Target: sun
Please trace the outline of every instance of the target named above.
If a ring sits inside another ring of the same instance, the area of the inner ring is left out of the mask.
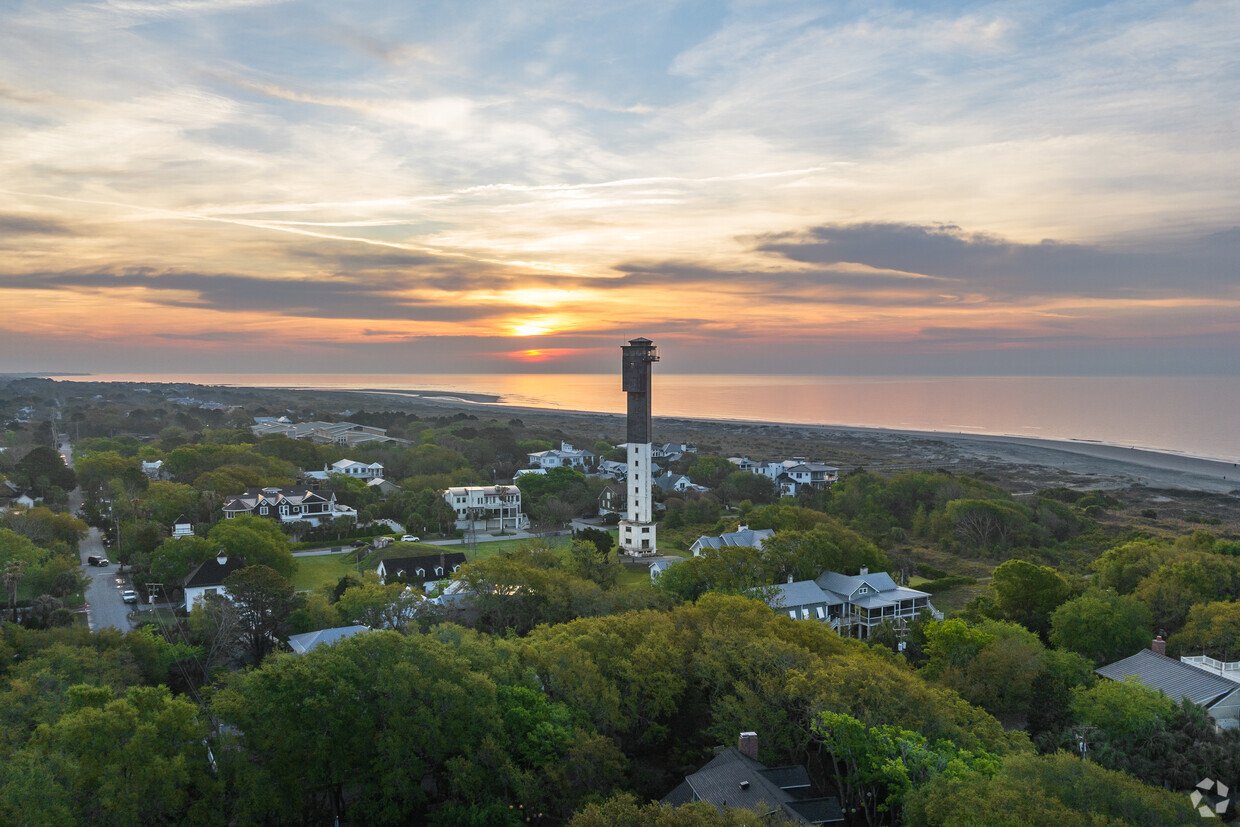
[[[558,325],[557,320],[549,318],[529,319],[513,323],[511,330],[513,336],[522,337],[541,336],[555,332]]]

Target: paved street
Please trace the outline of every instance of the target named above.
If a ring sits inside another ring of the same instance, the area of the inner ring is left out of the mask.
[[[86,599],[89,606],[88,615],[92,629],[97,630],[110,627],[126,631],[131,628],[127,617],[131,608],[121,600],[121,591],[129,585],[117,582],[118,565],[114,564],[107,567],[88,566],[85,562],[88,556],[107,556],[99,529],[91,528],[87,537],[80,543],[80,552],[83,565],[82,570],[92,580],[86,592]]]

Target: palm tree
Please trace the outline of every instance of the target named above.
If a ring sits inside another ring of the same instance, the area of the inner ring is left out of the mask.
[[[9,608],[12,622],[17,623],[16,601],[17,587],[24,573],[25,563],[19,560],[13,560],[8,563],[0,576],[3,580],[8,597]]]

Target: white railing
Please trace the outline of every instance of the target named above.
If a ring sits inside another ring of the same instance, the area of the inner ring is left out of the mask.
[[[1205,655],[1197,656],[1181,656],[1181,662],[1209,672],[1214,673],[1233,681],[1240,683],[1240,661],[1234,662],[1224,662]]]

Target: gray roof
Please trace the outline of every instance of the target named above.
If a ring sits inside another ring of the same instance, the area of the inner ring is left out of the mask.
[[[293,651],[299,653],[304,653],[321,645],[330,644],[342,639],[370,630],[366,625],[353,625],[345,627],[337,627],[289,636],[288,642]]]
[[[1234,682],[1149,650],[1145,649],[1129,657],[1097,669],[1095,673],[1113,680],[1122,680],[1128,677],[1136,677],[1143,685],[1160,691],[1176,702],[1186,698],[1194,703],[1208,707],[1224,696],[1240,688]]]
[[[761,812],[782,809],[784,817],[796,824],[813,824],[842,822],[843,815],[835,798],[802,798],[800,793],[810,789],[810,778],[805,768],[796,766],[769,768],[732,748],[722,752],[697,772],[690,775],[664,799],[667,803],[680,804],[695,800],[708,802],[721,809],[726,807],[758,810],[760,804],[765,805]]]
[[[893,579],[885,572],[875,572],[854,576],[850,576],[831,571],[824,571],[816,580],[819,586],[826,590],[834,592],[845,597],[851,594],[861,585],[866,585],[875,591],[882,592],[894,590],[898,588]],[[921,597],[926,593],[919,593]]]
[[[726,532],[716,537],[702,536],[694,543],[700,548],[741,547],[756,548],[761,548],[762,544],[774,534],[774,529],[745,529],[732,532]]]
[[[772,586],[773,592],[767,603],[773,608],[791,608],[808,605],[838,603],[826,593],[813,581],[798,581],[798,582],[779,584]]]
[[[893,605],[901,601],[906,601],[918,598],[929,598],[928,593],[902,587],[898,587],[892,590],[875,593],[870,593],[856,598],[851,601],[851,605],[863,608],[875,608]]]

